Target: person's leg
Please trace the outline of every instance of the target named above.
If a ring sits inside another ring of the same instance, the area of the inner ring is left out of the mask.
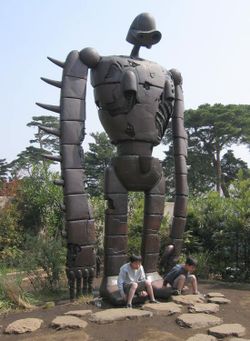
[[[150,280],[145,280],[145,284],[146,290],[149,296],[150,300],[150,302],[156,302],[158,303],[155,299],[153,290],[152,285]]]
[[[186,279],[185,275],[180,275],[174,280],[173,287],[173,288],[179,291],[180,292],[181,292],[185,285]]]
[[[131,306],[132,308],[132,301],[138,286],[138,284],[134,282],[132,282],[130,286],[130,287],[127,298],[127,306]]]
[[[190,281],[192,288],[193,294],[197,294],[199,293],[198,290],[198,285],[196,276],[192,274],[193,275],[189,275],[188,278],[189,282]]]

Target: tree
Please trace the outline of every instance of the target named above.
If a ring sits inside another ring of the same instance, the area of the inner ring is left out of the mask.
[[[216,104],[212,106],[208,104],[200,105],[196,110],[190,109],[185,112],[185,127],[188,133],[189,140],[188,145],[189,182],[192,193],[199,191],[203,192],[211,188],[215,185],[218,192],[225,191],[223,195],[227,195],[226,187],[223,182],[224,181],[221,162],[222,162],[222,152],[235,143],[242,143],[250,145],[250,105],[228,105]],[[166,153],[166,159],[164,160],[167,166],[171,166],[169,159],[171,156],[171,147],[170,151]],[[172,135],[168,132],[165,138],[165,143],[172,143]]]
[[[223,156],[221,161],[222,173],[222,185],[223,193],[226,193],[226,196],[229,196],[229,188],[231,183],[236,179],[239,172],[240,170],[242,173],[242,177],[247,178],[249,175],[248,164],[239,158],[235,158],[235,157],[232,150],[228,150]]]
[[[185,112],[185,126],[188,132],[190,148],[198,151],[203,150],[211,161],[215,170],[216,176],[216,188],[217,192],[221,192],[222,184],[221,152],[224,149],[229,147],[233,144],[241,142],[241,143],[250,144],[249,136],[250,126],[250,106],[246,105],[228,105],[216,104],[212,106],[205,104],[200,106],[195,110],[190,109]]]
[[[0,186],[1,186],[3,182],[7,180],[9,168],[9,166],[6,161],[6,159],[0,159]]]
[[[52,164],[53,162],[44,159],[43,154],[50,153],[55,154],[59,152],[60,146],[58,137],[56,137],[41,130],[39,127],[40,125],[52,128],[58,129],[59,125],[59,118],[55,116],[32,116],[32,121],[27,124],[28,127],[34,127],[38,129],[37,133],[34,134],[34,139],[30,140],[31,145],[17,155],[17,158],[10,163],[11,170],[11,174],[14,178],[20,175],[20,173],[23,175],[29,174],[34,164],[41,163],[46,168],[48,164]],[[33,145],[33,144],[38,145],[38,147]]]
[[[53,153],[59,152],[60,147],[59,140],[58,138],[53,135],[47,133],[40,129],[39,126],[45,126],[49,128],[53,128],[58,129],[59,127],[59,118],[56,116],[48,116],[42,115],[44,116],[34,116],[32,117],[32,121],[27,124],[28,127],[33,127],[38,128],[38,132],[34,134],[35,138],[31,140],[30,141],[31,144],[38,144],[40,150],[45,150],[49,151]]]
[[[111,159],[115,154],[115,148],[110,142],[106,133],[104,132],[99,133],[97,132],[89,134],[95,139],[95,143],[89,143],[89,151],[85,153],[85,159],[86,181],[87,185],[89,194],[95,196],[101,195],[103,193],[104,173],[105,170],[109,164]]]

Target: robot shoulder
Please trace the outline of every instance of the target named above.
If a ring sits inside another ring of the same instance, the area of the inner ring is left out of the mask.
[[[174,69],[169,70],[170,73],[173,79],[175,86],[180,85],[182,85],[182,76],[179,70],[172,68]]]
[[[93,48],[89,47],[82,49],[79,54],[81,61],[87,66],[92,69],[93,68],[95,68],[99,62],[101,58],[101,57],[97,51]]]

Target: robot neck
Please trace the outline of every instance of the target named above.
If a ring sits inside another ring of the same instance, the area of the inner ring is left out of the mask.
[[[132,50],[131,53],[130,57],[133,58],[139,58],[139,51],[141,46],[139,45],[135,45]]]

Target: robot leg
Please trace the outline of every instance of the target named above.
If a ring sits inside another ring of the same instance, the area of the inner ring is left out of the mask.
[[[145,193],[144,223],[144,226],[142,240],[142,252],[143,262],[144,268],[146,273],[153,273],[157,271],[158,260],[159,254],[160,242],[158,233],[162,219],[164,211],[165,193],[165,178],[162,176],[159,182],[149,191]]]
[[[122,184],[118,178],[112,165],[106,169],[105,176],[105,186],[104,184],[105,198],[107,201],[107,208],[105,212],[105,228],[104,251],[104,275],[100,290],[101,295],[108,298],[109,300],[114,301],[119,297],[117,286],[117,278],[120,268],[127,260],[127,243],[128,237],[127,216],[128,194],[127,189]]]

